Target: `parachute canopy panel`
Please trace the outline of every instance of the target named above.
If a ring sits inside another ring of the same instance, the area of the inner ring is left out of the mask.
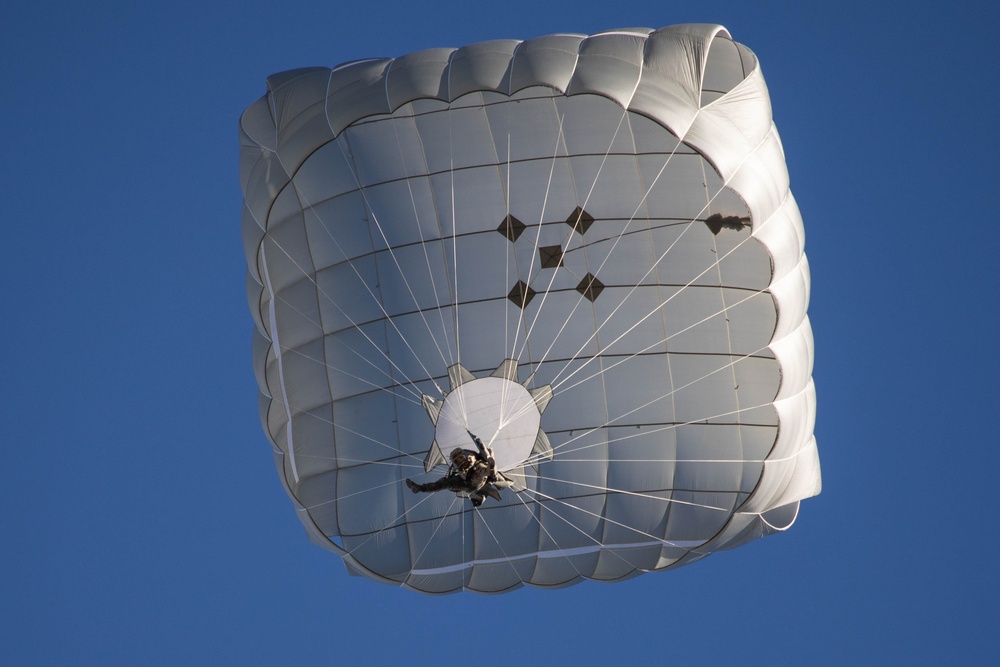
[[[342,556],[350,572],[429,593],[507,591],[523,585],[561,587],[586,579],[611,581],[678,566],[792,526],[800,501],[820,492],[812,369],[813,341],[806,312],[810,286],[801,226],[758,60],[719,25],[683,25],[486,43],[286,72],[269,77],[266,95],[248,108],[239,124],[249,299],[258,329],[253,350],[264,428],[275,449],[279,474],[311,538]],[[425,483],[444,476],[450,450],[471,446],[470,430],[491,448],[510,485],[478,507],[453,492],[411,494],[404,480]]]

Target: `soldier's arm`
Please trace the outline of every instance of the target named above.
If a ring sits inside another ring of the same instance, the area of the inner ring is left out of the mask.
[[[481,439],[472,433],[473,432],[466,430],[475,443],[478,449],[480,455],[483,460],[488,460],[489,455]]]

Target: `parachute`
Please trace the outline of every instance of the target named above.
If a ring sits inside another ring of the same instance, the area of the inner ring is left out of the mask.
[[[755,55],[716,24],[486,42],[269,76],[266,95],[247,108],[240,121],[243,228],[261,418],[280,476],[312,541],[339,554],[351,573],[429,593],[510,591],[523,585],[557,587],[589,580],[614,581],[686,564],[792,526],[801,500],[820,493],[821,482],[814,428],[813,340],[806,312],[810,282],[801,217],[792,194],[764,80]],[[471,447],[468,431],[482,437],[511,486],[478,507],[452,491],[412,494],[404,480],[422,483],[442,477],[450,450]]]

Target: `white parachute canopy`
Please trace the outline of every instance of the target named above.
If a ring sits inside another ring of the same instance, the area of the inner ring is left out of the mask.
[[[611,581],[682,565],[791,526],[801,500],[820,492],[812,374],[813,340],[806,313],[810,285],[803,231],[757,58],[719,25],[681,25],[480,44],[280,73],[267,79],[267,94],[245,111],[239,123],[249,306],[257,323],[254,350],[263,426],[273,446],[279,474],[312,540],[340,554],[351,572],[430,593],[507,591],[523,585],[564,586],[585,579]],[[494,449],[498,466],[514,484],[477,508],[451,491],[415,495],[403,482],[438,480],[452,447],[473,448],[468,429]]]

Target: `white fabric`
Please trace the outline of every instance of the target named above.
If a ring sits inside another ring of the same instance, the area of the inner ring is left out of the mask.
[[[793,199],[764,81],[754,55],[718,25],[690,25],[484,43],[270,76],[266,95],[247,109],[240,124],[243,237],[248,263],[248,300],[255,319],[254,365],[261,391],[261,420],[275,450],[279,473],[312,540],[342,555],[350,572],[432,593],[509,590],[521,585],[562,586],[585,579],[616,580],[687,563],[791,526],[801,501],[821,490],[814,426],[813,339],[806,314],[810,282],[801,217]],[[471,416],[477,428],[510,426],[511,461],[525,488],[473,508],[450,492],[415,496],[402,483],[406,477],[428,482],[445,470],[423,471],[435,438],[458,444]],[[449,427],[429,415],[426,404],[447,405]],[[552,399],[538,404],[526,391],[549,385]],[[447,370],[465,367],[470,377],[450,378]],[[516,371],[497,372],[508,358],[516,359]]]

